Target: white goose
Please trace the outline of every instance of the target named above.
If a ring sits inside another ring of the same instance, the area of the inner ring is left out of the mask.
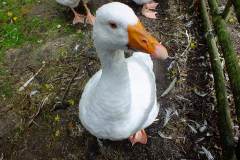
[[[147,136],[144,130],[147,127],[152,124],[158,114],[159,108],[157,104],[155,78],[153,71],[153,64],[150,55],[160,58],[165,59],[168,57],[166,49],[154,38],[146,31],[131,8],[119,2],[113,2],[104,5],[96,11],[96,20],[93,27],[93,33],[94,43],[99,58],[100,58],[102,69],[95,74],[88,82],[81,97],[79,107],[79,113],[80,119],[84,127],[92,134],[98,138],[102,139],[119,140],[129,138],[133,145],[138,142],[145,144],[147,143]],[[127,47],[139,50],[144,52],[136,52],[129,58],[125,58],[124,51]]]
[[[95,18],[91,13],[85,1],[83,1],[84,8],[86,9],[87,15],[85,16],[86,15],[82,15],[76,12],[74,8],[75,8],[80,4],[78,3],[82,0],[56,0],[58,3],[63,5],[66,6],[70,7],[73,12],[75,17],[74,16],[73,24],[82,23],[84,23],[85,19],[85,17],[86,17],[87,23],[91,24],[92,25],[93,25]]]

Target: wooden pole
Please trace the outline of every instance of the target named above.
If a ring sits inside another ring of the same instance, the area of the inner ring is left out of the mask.
[[[231,87],[233,94],[236,110],[237,117],[238,119],[238,123],[240,123],[240,66],[238,63],[238,58],[233,46],[233,43],[231,39],[230,34],[228,30],[225,22],[222,18],[219,13],[218,5],[216,1],[217,0],[208,0],[212,15],[213,21],[218,37],[219,42],[221,47],[226,64],[226,68],[229,76]]]
[[[240,0],[231,0],[234,7],[235,12],[239,23],[240,25]],[[236,150],[237,159],[240,160],[240,136],[239,138]],[[239,123],[238,123],[240,127],[240,109],[240,108],[236,109],[238,110],[238,115],[237,113],[238,117],[238,121]]]
[[[212,72],[213,70],[215,89],[217,102],[218,120],[218,126],[220,133],[220,137],[222,145],[223,151],[223,159],[226,160],[236,160],[236,157],[234,147],[234,142],[232,130],[232,122],[230,114],[228,102],[227,98],[227,94],[225,85],[225,81],[224,77],[223,68],[222,68],[218,50],[214,36],[212,32],[212,27],[209,18],[206,5],[205,0],[201,0],[201,14],[205,30],[207,43],[209,48],[208,49],[210,57]]]

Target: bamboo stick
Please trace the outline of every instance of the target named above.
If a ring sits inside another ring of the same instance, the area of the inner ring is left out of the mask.
[[[231,0],[234,7],[235,12],[239,23],[240,25],[240,0]],[[236,149],[236,151],[237,159],[240,160],[240,136],[238,142]],[[237,110],[238,114],[238,121],[239,123],[238,124],[240,125],[240,108],[237,109],[238,111]]]
[[[208,49],[210,57],[212,71],[213,71],[214,78],[217,103],[218,119],[218,126],[220,133],[220,137],[222,145],[223,151],[223,159],[228,160],[236,160],[235,152],[234,147],[234,142],[232,130],[232,122],[230,114],[225,83],[224,75],[223,70],[219,56],[219,54],[215,39],[212,33],[212,27],[209,18],[206,5],[205,0],[201,0],[201,14],[204,25],[206,36],[207,43],[209,48]]]
[[[213,21],[218,37],[219,42],[221,46],[223,54],[226,64],[226,68],[229,76],[231,87],[233,94],[236,110],[237,117],[238,119],[238,123],[240,123],[240,67],[238,63],[238,58],[233,46],[233,43],[231,39],[230,34],[228,30],[225,22],[222,18],[219,13],[218,5],[216,1],[217,0],[208,0],[212,15]]]

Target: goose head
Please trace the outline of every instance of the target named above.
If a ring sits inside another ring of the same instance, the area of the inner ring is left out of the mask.
[[[94,24],[93,30],[93,34],[94,44],[99,54],[102,52],[107,53],[115,53],[116,50],[123,50],[129,48],[140,51],[150,54],[154,57],[162,59],[167,59],[168,55],[166,48],[147,32],[132,9],[126,5],[119,2],[113,2],[104,5],[97,10],[96,15],[96,20]]]

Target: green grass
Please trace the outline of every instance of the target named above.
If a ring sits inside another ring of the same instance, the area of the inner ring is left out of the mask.
[[[64,17],[57,16],[50,19],[46,19],[43,15],[48,13],[45,13],[40,17],[28,15],[31,13],[33,7],[40,4],[38,0],[2,0],[0,3],[0,52],[5,49],[16,47],[26,42],[35,43],[40,39],[47,36],[51,36],[51,33],[57,32],[66,33],[72,33],[77,31],[70,23],[65,21]],[[46,8],[49,3],[48,0],[41,0],[40,3],[44,4],[45,2]],[[52,3],[58,4],[54,0]],[[56,7],[52,7],[50,9],[56,9]],[[62,27],[56,27],[60,25]]]
[[[62,17],[57,17],[50,20],[44,19],[44,17],[28,16],[27,13],[31,11],[32,6],[38,4],[37,0],[4,0],[0,2],[0,60],[3,55],[3,52],[7,49],[17,47],[22,44],[26,42],[33,44],[43,40],[50,36],[54,33],[61,32],[65,33],[73,32],[74,28],[63,21],[65,20],[59,19]],[[62,27],[56,27],[60,25]]]
[[[35,44],[39,45],[50,38],[54,37],[56,35],[61,35],[65,33],[67,34],[76,32],[75,28],[72,26],[61,17],[53,17],[52,19],[48,19],[43,16],[38,17],[36,16],[31,16],[31,12],[33,7],[39,4],[38,0],[2,0],[0,3],[0,79],[0,99],[2,95],[7,96],[11,96],[12,92],[12,88],[9,82],[4,77],[8,77],[8,72],[4,72],[4,67],[1,65],[4,60],[5,53],[7,49],[21,47],[21,45],[28,44]],[[40,2],[45,4],[44,0]],[[1,81],[1,79],[5,79],[5,81]]]

